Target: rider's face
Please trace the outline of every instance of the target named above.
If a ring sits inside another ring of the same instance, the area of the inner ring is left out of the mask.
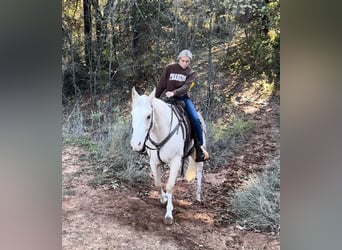
[[[185,57],[180,57],[179,61],[179,65],[184,69],[188,67],[190,64],[190,58],[187,56],[183,56]]]

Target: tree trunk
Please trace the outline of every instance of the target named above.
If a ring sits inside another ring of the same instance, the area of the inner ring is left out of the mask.
[[[178,46],[179,42],[178,31],[178,0],[174,0],[175,10],[175,19],[174,24],[175,40],[174,46],[175,54],[175,58],[179,52],[179,48]]]
[[[84,0],[83,2],[84,22],[84,26],[85,46],[85,61],[88,67],[90,67],[92,64],[92,32],[91,25],[92,21],[91,14],[91,9],[90,0]]]
[[[212,84],[211,84],[213,76],[213,70],[212,55],[212,51],[213,43],[212,45],[213,33],[213,21],[214,15],[213,8],[213,4],[211,1],[210,6],[210,18],[209,27],[208,46],[208,51],[209,49],[208,56],[208,72],[207,85],[208,83],[207,90],[207,99],[206,112],[205,116],[207,121],[209,121],[210,117],[210,110],[212,94]]]
[[[90,77],[89,82],[89,87],[91,94],[93,91],[93,87],[92,83],[93,77],[93,61],[92,40],[92,26],[91,9],[91,5],[90,0],[84,0],[83,2],[84,22],[84,26],[85,46],[85,60],[86,64],[89,74]]]
[[[261,25],[262,25],[261,29],[261,33],[264,33],[262,34],[267,35],[269,31],[269,17],[267,15],[263,15],[262,18]],[[264,0],[265,5],[268,5],[269,4],[269,0]]]
[[[132,42],[132,55],[134,62],[134,68],[135,78],[139,80],[142,78],[142,68],[140,58],[141,60],[141,55],[145,53],[146,42],[143,37],[147,29],[145,21],[141,17],[141,10],[139,9],[142,4],[142,0],[136,0],[136,1],[132,8],[132,29],[133,33]]]

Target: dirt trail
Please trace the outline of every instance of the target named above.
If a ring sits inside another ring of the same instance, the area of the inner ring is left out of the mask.
[[[193,199],[195,192],[195,183],[188,183],[180,178],[177,181],[174,193],[174,211],[175,223],[171,225],[164,225],[163,220],[165,208],[160,205],[157,193],[152,185],[148,187],[132,189],[120,185],[114,189],[106,186],[94,187],[89,183],[94,177],[93,166],[87,161],[87,153],[84,149],[73,146],[64,146],[62,159],[63,163],[63,195],[62,199],[63,219],[63,226],[62,237],[63,249],[204,249],[280,249],[279,239],[267,234],[247,231],[237,225],[231,223],[225,198],[231,189],[240,184],[242,176],[251,171],[251,168],[257,169],[265,160],[277,152],[279,131],[275,123],[265,120],[265,115],[261,115],[254,120],[257,130],[249,145],[244,151],[243,156],[230,159],[230,167],[219,172],[205,172],[203,182],[203,202],[199,204],[193,204]],[[265,109],[260,111],[267,116],[269,112]],[[261,138],[261,131],[265,133]]]

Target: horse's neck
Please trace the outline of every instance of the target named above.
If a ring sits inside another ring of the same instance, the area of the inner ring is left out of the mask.
[[[169,134],[171,127],[173,128],[176,121],[174,120],[177,118],[171,119],[172,111],[170,107],[164,102],[159,99],[155,98],[153,101],[153,123],[154,125],[151,132],[151,136],[155,137],[156,140],[162,140]]]

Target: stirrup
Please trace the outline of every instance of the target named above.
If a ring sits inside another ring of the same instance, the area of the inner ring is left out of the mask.
[[[196,148],[196,157],[195,161],[198,162],[203,162],[209,160],[209,155],[207,151],[205,150],[203,146],[201,146]]]

